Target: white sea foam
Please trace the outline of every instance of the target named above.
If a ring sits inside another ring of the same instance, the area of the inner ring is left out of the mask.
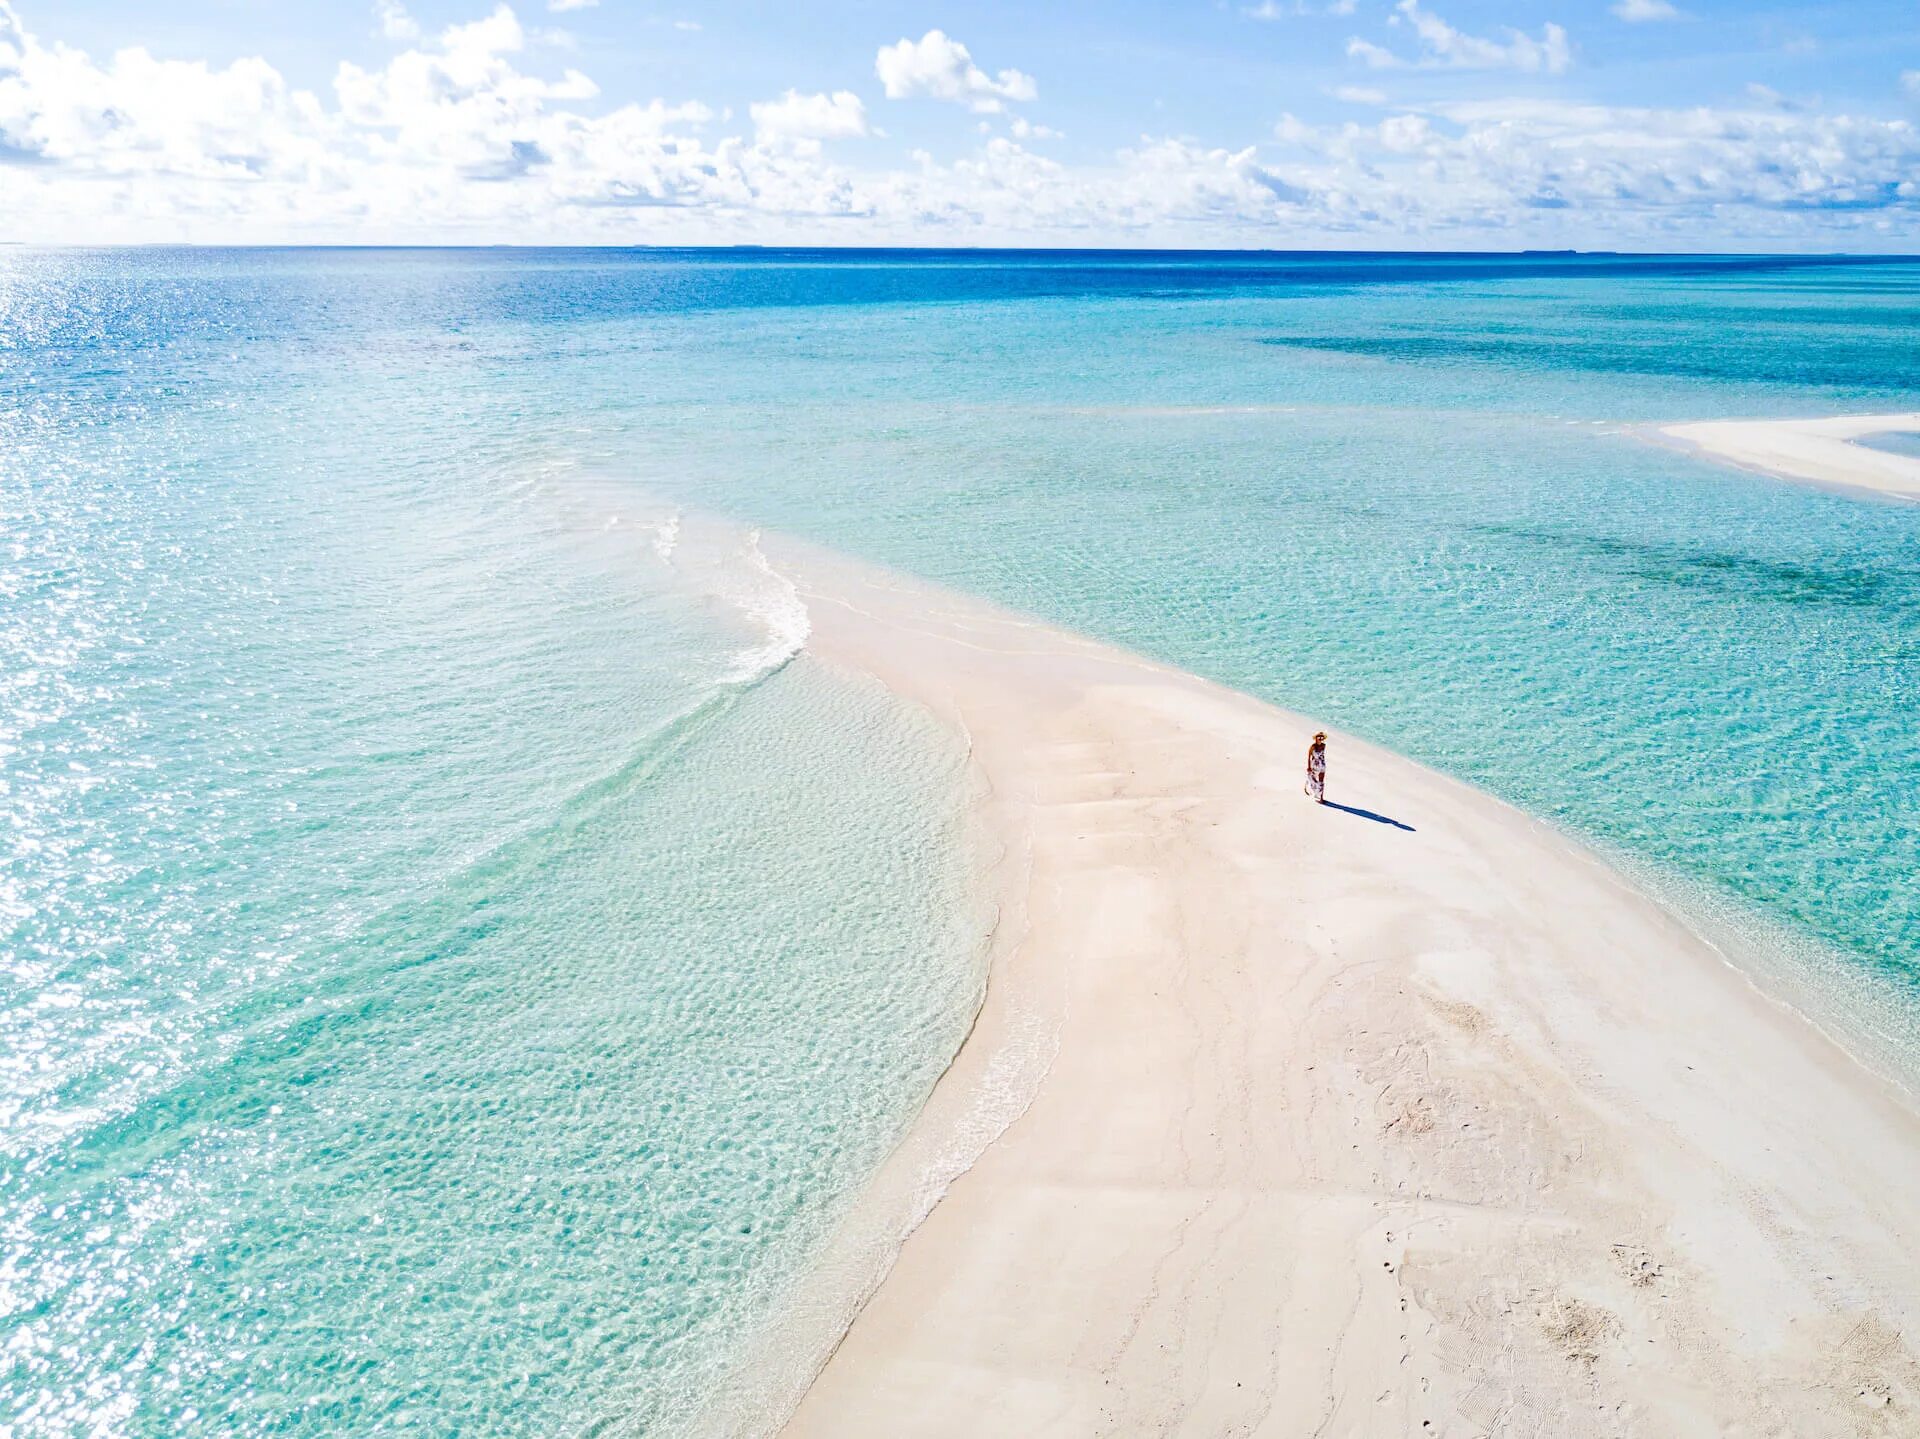
[[[658,557],[664,562],[671,560],[678,546],[681,524],[681,513],[676,511],[654,525],[653,547]]]
[[[723,591],[724,597],[764,631],[765,641],[738,651],[722,681],[735,685],[750,684],[780,669],[802,650],[811,632],[811,618],[794,584],[770,565],[760,547],[760,531],[749,532],[745,542],[745,565],[730,569]]]

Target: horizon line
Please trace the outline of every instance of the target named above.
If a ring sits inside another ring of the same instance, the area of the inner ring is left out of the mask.
[[[715,243],[516,242],[190,241],[116,241],[60,242],[0,239],[0,249],[51,251],[256,250],[261,251],[535,251],[735,253],[739,252],[1012,254],[1255,256],[1313,256],[1547,259],[1711,259],[1920,262],[1920,251],[1778,250],[1645,250],[1610,248],[1527,247],[1518,249],[1472,249],[1148,246],[846,244],[745,242]]]

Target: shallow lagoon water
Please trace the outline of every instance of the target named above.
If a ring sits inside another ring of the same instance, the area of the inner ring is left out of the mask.
[[[1592,841],[1678,901],[1753,935],[1891,1054],[1914,1052],[1920,936],[1920,511],[1726,471],[1645,439],[1656,421],[1917,408],[1920,265],[1695,261],[499,252],[14,253],[0,271],[0,723],[9,825],[3,875],[6,1366],[0,1408],[17,1433],[667,1432],[702,1407],[939,1073],[978,995],[979,934],[962,839],[963,756],[926,718],[793,654],[805,619],[730,521],[779,528],[1019,606],[1339,724],[1476,783]]]
[[[1920,458],[1920,433],[1901,431],[1889,431],[1862,437],[1858,442],[1870,448],[1905,456]]]

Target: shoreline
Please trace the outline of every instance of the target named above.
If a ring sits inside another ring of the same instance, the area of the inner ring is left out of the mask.
[[[1920,1420],[1920,1367],[1905,1336],[1920,1334],[1920,1120],[1907,1100],[1589,851],[1472,789],[1336,732],[1327,810],[1297,793],[1308,721],[1170,669],[962,597],[780,540],[771,547],[815,617],[810,659],[875,678],[959,728],[981,781],[975,820],[1000,846],[985,875],[1000,899],[986,998],[967,1042],[830,1250],[820,1284],[771,1335],[750,1409],[794,1435],[1151,1432],[1474,1432],[1531,1418],[1559,1433],[1708,1432],[1762,1422],[1801,1433],[1899,1432]]]
[[[1900,431],[1920,431],[1920,411],[1881,415],[1851,415],[1809,419],[1708,421],[1658,426],[1657,434],[1689,450],[1737,468],[1826,487],[1920,503],[1920,458],[1872,449],[1856,443],[1862,437]]]

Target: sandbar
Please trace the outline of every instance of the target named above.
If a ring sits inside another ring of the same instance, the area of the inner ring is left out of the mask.
[[[1779,477],[1866,492],[1920,502],[1920,458],[1872,448],[1856,443],[1862,437],[1897,432],[1920,432],[1920,411],[1887,415],[1860,415],[1807,419],[1711,421],[1664,426],[1660,434],[1729,464]]]
[[[985,1001],[972,1033],[874,1192],[899,1231],[856,1297],[857,1317],[797,1378],[784,1433],[814,1436],[1920,1434],[1920,1123],[1911,1094],[1868,1069],[1587,849],[1486,794],[1335,731],[1326,808],[1301,794],[1311,720],[991,605],[782,541],[767,552],[803,595],[814,623],[804,660],[875,678],[954,725],[968,742],[999,911]],[[931,1189],[928,1154],[949,1159]]]

